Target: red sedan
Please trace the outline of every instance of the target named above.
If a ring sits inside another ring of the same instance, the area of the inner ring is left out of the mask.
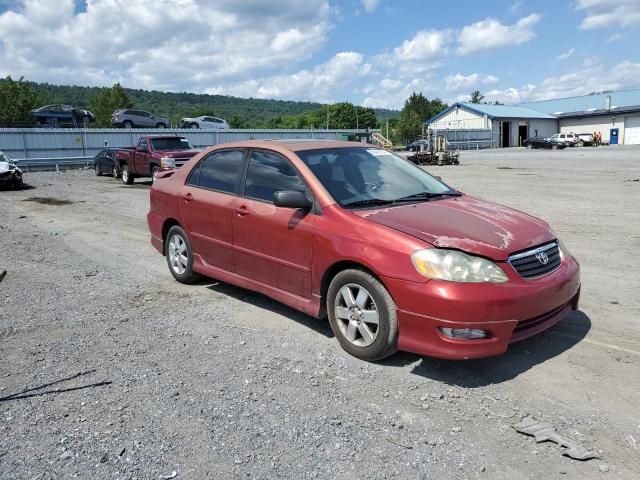
[[[521,212],[460,193],[399,156],[373,146],[349,142],[284,140],[280,141],[248,141],[216,146],[199,154],[178,170],[162,172],[151,190],[148,218],[152,244],[166,257],[170,272],[179,282],[188,283],[203,275],[265,294],[285,304],[319,318],[328,317],[334,335],[347,352],[365,360],[379,360],[399,350],[452,359],[467,359],[501,354],[513,342],[532,336],[554,325],[578,305],[580,288],[579,265],[545,222]]]

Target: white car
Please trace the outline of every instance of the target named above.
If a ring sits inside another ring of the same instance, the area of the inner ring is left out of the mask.
[[[209,116],[201,116],[193,118],[181,118],[181,127],[184,128],[212,129],[229,129],[230,127],[227,121],[223,119],[215,117]]]
[[[580,140],[577,134],[571,133],[557,133],[550,137],[551,139],[556,141],[563,142],[568,146],[576,146]]]

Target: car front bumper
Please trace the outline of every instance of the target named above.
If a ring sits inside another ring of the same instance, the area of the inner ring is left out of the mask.
[[[417,283],[388,278],[383,279],[398,307],[399,336],[398,345],[400,350],[447,359],[467,359],[487,357],[501,354],[507,350],[509,344],[529,337],[544,331],[562,320],[570,311],[578,308],[580,289],[579,264],[572,258],[568,258],[556,271],[535,279],[526,280],[519,276],[507,263],[504,267],[510,280],[503,284],[465,284],[432,280],[425,283]],[[472,329],[486,330],[488,338],[469,340],[449,337],[442,332],[441,328]]]

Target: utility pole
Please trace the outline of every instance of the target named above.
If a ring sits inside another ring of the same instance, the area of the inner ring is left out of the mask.
[[[329,107],[327,104],[327,124],[326,128],[328,131],[329,127]]]
[[[358,111],[358,106],[355,107],[356,119],[356,130],[360,129],[359,128],[359,124]]]
[[[386,124],[386,138],[389,139],[389,122],[387,119]]]

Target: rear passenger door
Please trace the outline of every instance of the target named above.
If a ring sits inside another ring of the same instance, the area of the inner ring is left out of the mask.
[[[243,196],[233,217],[233,239],[237,274],[305,298],[311,298],[311,279],[312,245],[315,215],[307,210],[277,207],[273,203],[273,192],[284,190],[307,191],[307,185],[289,160],[275,152],[263,150],[253,150],[249,156],[243,188]]]
[[[203,158],[190,174],[181,192],[180,202],[182,214],[195,256],[200,258],[206,265],[234,272],[235,268],[233,245],[233,233],[232,220],[240,203],[240,199],[237,194],[239,190],[241,174],[244,163],[245,150],[225,150],[212,153]]]

